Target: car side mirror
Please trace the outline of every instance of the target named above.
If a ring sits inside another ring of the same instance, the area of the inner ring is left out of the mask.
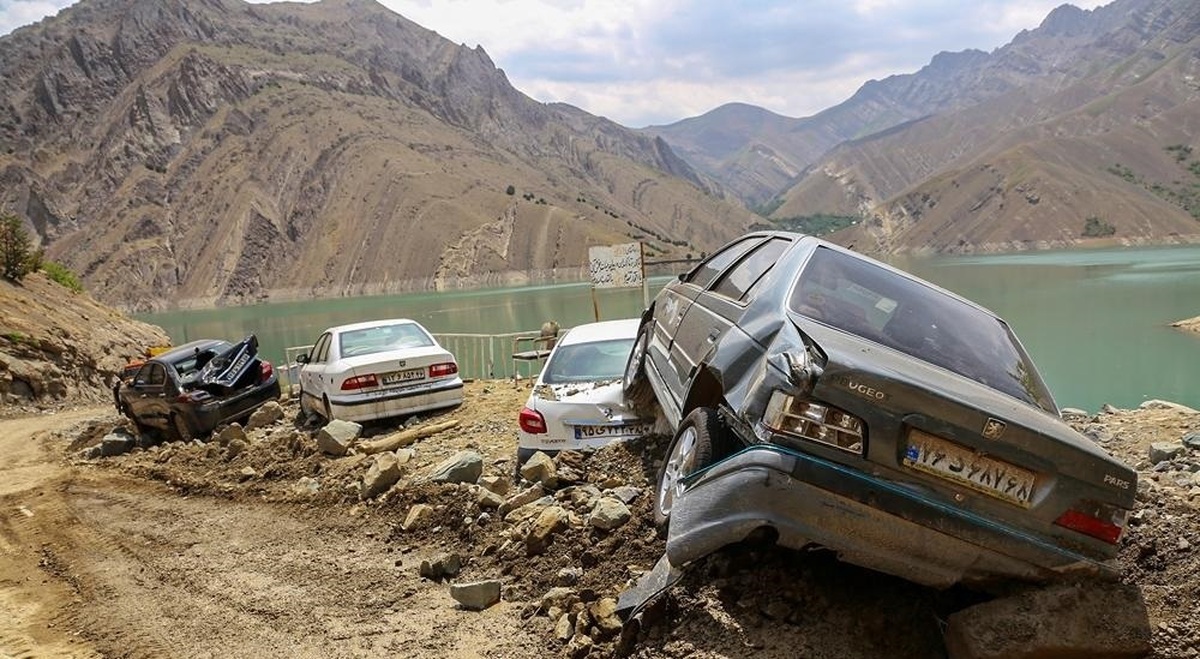
[[[296,363],[301,364],[306,364],[310,363],[310,359],[308,353],[303,353],[298,355],[295,359]]]

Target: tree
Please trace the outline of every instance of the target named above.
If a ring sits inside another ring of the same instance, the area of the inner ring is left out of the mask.
[[[31,271],[31,241],[20,220],[15,214],[7,213],[0,217],[0,268],[3,272],[3,276],[14,281],[19,281]]]

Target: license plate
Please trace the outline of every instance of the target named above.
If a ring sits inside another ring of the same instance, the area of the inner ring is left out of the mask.
[[[580,425],[574,426],[574,435],[576,439],[583,439],[640,436],[650,433],[651,424],[628,424],[626,425]]]
[[[425,378],[425,368],[415,368],[384,374],[381,379],[383,385],[388,385],[405,382],[420,380]]]
[[[1026,508],[1030,507],[1037,473],[996,458],[978,453],[968,448],[914,429],[909,434],[903,463],[910,467]]]

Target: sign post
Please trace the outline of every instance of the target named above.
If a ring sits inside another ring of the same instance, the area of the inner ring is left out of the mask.
[[[644,301],[647,305],[648,292],[646,285],[643,246],[640,242],[607,246],[593,246],[589,248],[589,272],[592,285],[592,294],[595,320],[600,321],[599,305],[595,290],[599,288],[617,288],[638,287],[642,288]]]

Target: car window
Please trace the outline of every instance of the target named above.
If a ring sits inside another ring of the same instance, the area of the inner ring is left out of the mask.
[[[137,383],[152,386],[161,386],[165,380],[165,370],[164,366],[158,363],[149,363],[144,366],[139,373],[137,379]]]
[[[342,357],[370,354],[393,350],[434,346],[434,340],[420,326],[411,323],[392,325],[384,325],[340,332],[339,337],[339,352]]]
[[[319,338],[313,349],[310,363],[325,363],[328,358],[328,350],[331,343],[331,335],[326,333]]]
[[[754,284],[761,280],[763,276],[774,264],[782,253],[791,245],[790,241],[776,238],[771,240],[756,248],[744,259],[724,275],[714,288],[716,293],[735,300],[742,300]]]
[[[622,375],[632,347],[633,338],[567,345],[560,345],[544,367],[542,377],[543,383],[552,384],[620,379]]]
[[[699,265],[688,274],[684,280],[706,289],[716,277],[724,270],[761,241],[761,236],[741,240],[714,254],[707,260]]]
[[[801,272],[789,304],[794,311],[842,330],[858,335],[959,374],[1051,412],[1057,411],[1052,398],[1032,363],[1007,325],[987,312],[932,287],[861,259],[823,247],[817,249]]]

